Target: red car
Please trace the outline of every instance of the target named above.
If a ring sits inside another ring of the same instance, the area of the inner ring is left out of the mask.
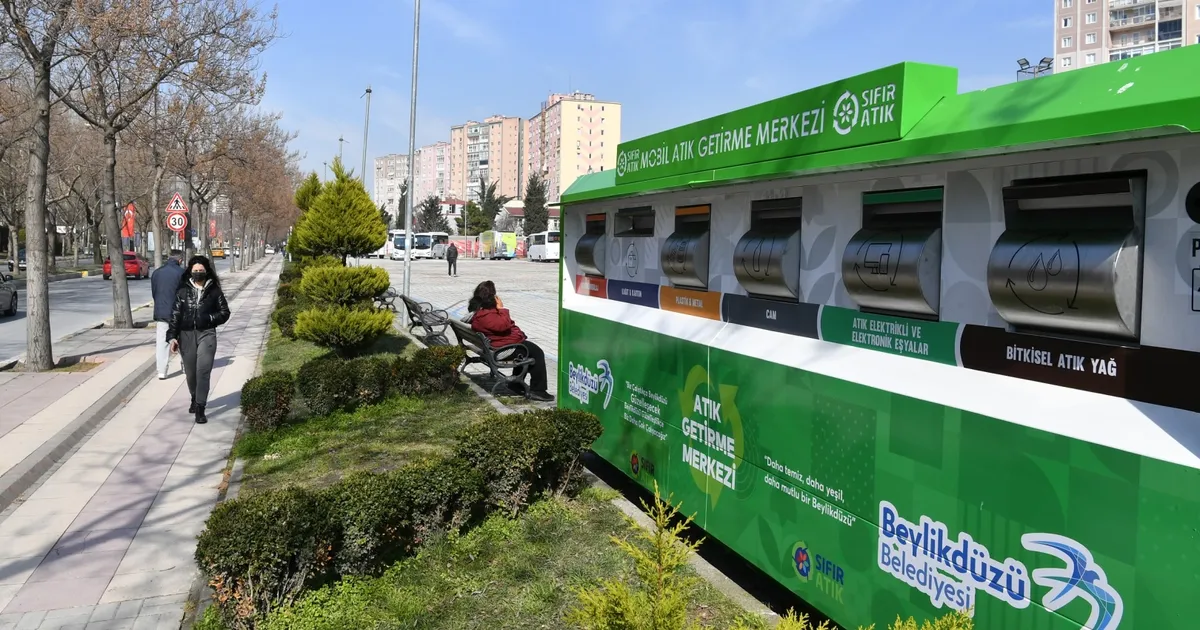
[[[126,277],[136,279],[144,279],[150,277],[150,269],[148,261],[132,251],[126,251],[123,256]],[[111,278],[112,272],[112,264],[110,259],[106,258],[103,265],[103,278],[107,280]]]

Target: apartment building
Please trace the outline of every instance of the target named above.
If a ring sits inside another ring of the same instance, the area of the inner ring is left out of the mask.
[[[1053,0],[1056,8],[1055,47],[1056,73],[1105,62],[1121,60],[1192,44],[1200,43],[1200,0]]]
[[[414,203],[419,203],[431,195],[441,199],[445,198],[448,192],[450,172],[450,142],[441,141],[420,148],[416,151],[414,195]]]
[[[520,197],[523,191],[525,171],[524,140],[524,122],[521,118],[496,115],[488,118],[481,122],[471,121],[451,128],[449,195],[473,201],[479,201],[481,180],[486,178],[488,182],[498,182],[497,193],[513,197]]]
[[[539,172],[547,182],[547,202],[558,203],[562,193],[581,175],[615,168],[621,125],[621,107],[619,103],[597,100],[594,95],[577,92],[567,94],[552,94],[542,104],[540,112],[528,120],[526,135],[529,172]]]
[[[401,184],[408,178],[409,158],[406,154],[391,154],[375,158],[374,163],[374,200],[377,206],[386,204],[386,211],[394,218],[403,214],[402,209],[397,209],[401,199]]]

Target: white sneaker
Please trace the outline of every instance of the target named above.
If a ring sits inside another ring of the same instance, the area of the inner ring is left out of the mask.
[[[165,374],[158,374],[158,379],[161,380],[165,380],[167,377],[167,375]]]

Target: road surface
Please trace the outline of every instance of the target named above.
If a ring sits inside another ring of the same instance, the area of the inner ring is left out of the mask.
[[[97,276],[50,283],[51,335],[56,340],[83,329],[92,327],[112,317],[112,293],[111,282]],[[23,289],[19,294],[19,309],[16,316],[0,317],[0,364],[25,352],[27,335],[26,308],[26,293]],[[150,280],[129,280],[131,304],[134,308],[152,301]]]

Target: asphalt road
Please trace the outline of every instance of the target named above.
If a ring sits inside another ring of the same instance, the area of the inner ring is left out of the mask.
[[[94,327],[112,316],[112,283],[98,276],[50,283],[51,332],[56,340],[86,328]],[[27,328],[25,290],[19,291],[19,307],[17,315],[9,317],[0,317],[0,364],[26,352]],[[134,308],[152,301],[150,280],[129,280],[131,304]]]

